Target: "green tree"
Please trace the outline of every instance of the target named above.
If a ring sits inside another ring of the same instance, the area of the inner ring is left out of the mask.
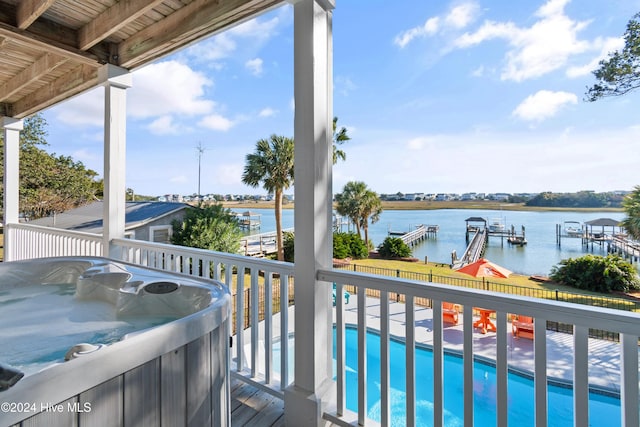
[[[592,102],[604,97],[623,95],[631,91],[640,87],[640,13],[638,13],[629,21],[624,36],[625,44],[622,50],[611,53],[607,59],[600,61],[598,69],[592,72],[598,81],[591,87],[587,89],[586,99]]]
[[[171,239],[173,244],[190,247],[237,254],[240,248],[240,241],[242,236],[236,216],[219,204],[215,204],[204,207],[200,206],[188,209],[182,221],[176,220],[172,222],[173,231]]]
[[[258,187],[261,183],[266,191],[274,194],[275,202],[276,235],[277,251],[277,260],[284,260],[284,254],[282,228],[282,214],[283,192],[293,184],[294,178],[294,143],[293,139],[273,134],[269,139],[262,139],[258,141],[254,152],[247,155],[244,170],[242,177],[242,182],[253,187]]]
[[[20,186],[19,190],[20,198],[20,204],[19,211],[29,218],[38,218],[77,207],[95,199],[101,186],[95,180],[97,173],[85,167],[81,162],[77,162],[67,156],[58,156],[49,153],[38,147],[48,145],[46,139],[46,121],[39,113],[24,120],[24,127],[20,134]],[[0,162],[3,162],[4,144],[3,135],[0,134]],[[4,172],[0,167],[0,181]]]
[[[624,210],[627,216],[623,220],[621,224],[630,236],[636,240],[640,239],[640,186],[635,186],[633,191],[623,199],[622,204]]]
[[[346,127],[341,127],[338,131],[337,126],[338,117],[334,117],[332,126],[333,132],[332,136],[333,154],[333,164],[336,164],[338,160],[346,161],[346,153],[342,150],[337,147],[352,139],[348,136]]]
[[[342,192],[335,195],[337,213],[347,217],[355,224],[358,236],[362,239],[362,231],[364,231],[364,240],[368,245],[368,228],[369,222],[374,223],[379,220],[379,216],[382,211],[382,203],[378,195],[367,187],[365,183],[360,181],[349,181],[344,187]]]
[[[640,289],[640,279],[634,267],[617,255],[598,256],[590,254],[582,257],[565,259],[552,268],[550,278],[557,282],[580,289],[606,293],[613,291],[621,291],[626,292],[632,289]]]

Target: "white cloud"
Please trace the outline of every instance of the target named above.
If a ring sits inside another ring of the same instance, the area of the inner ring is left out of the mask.
[[[278,111],[269,107],[266,107],[259,112],[258,116],[261,117],[271,117],[275,115]]]
[[[152,64],[134,72],[132,88],[128,90],[129,106],[129,115],[136,118],[143,118],[154,117],[168,114],[175,115],[198,115],[210,113],[214,106],[214,101],[204,99],[204,87],[212,85],[212,81],[202,73],[194,70],[185,64],[173,60]]]
[[[348,77],[344,76],[336,76],[334,80],[334,91],[344,96],[348,96],[351,92],[357,89],[357,85]]]
[[[259,58],[255,58],[245,62],[245,66],[253,75],[258,76],[262,75],[263,71],[263,60]]]
[[[148,128],[150,132],[156,135],[174,135],[179,133],[179,127],[174,123],[173,119],[170,115],[166,115],[160,117],[149,124]]]
[[[430,137],[418,137],[410,139],[407,143],[406,146],[408,150],[417,151],[425,149],[433,144],[434,138],[429,136]]]
[[[219,114],[212,114],[203,118],[198,124],[203,127],[214,130],[221,131],[227,131],[233,127],[237,123]]]
[[[570,58],[575,55],[581,54],[593,49],[592,45],[589,41],[579,39],[578,35],[589,23],[585,21],[580,22],[570,19],[563,11],[569,0],[550,0],[537,10],[535,15],[538,19],[529,27],[518,27],[510,22],[501,22],[487,21],[478,29],[474,32],[464,34],[454,41],[454,47],[465,48],[476,45],[488,40],[499,38],[505,40],[510,47],[505,56],[506,64],[501,74],[503,80],[521,81],[538,77],[567,65]]]
[[[475,1],[468,1],[450,8],[446,14],[428,18],[423,25],[412,28],[405,31],[395,37],[394,43],[401,48],[405,47],[416,38],[432,36],[440,32],[453,29],[458,30],[466,27],[475,20],[480,9],[478,5]]]
[[[518,105],[512,114],[521,119],[528,121],[540,121],[552,117],[561,109],[568,104],[577,104],[578,100],[577,96],[572,93],[560,91],[556,92],[545,90],[541,90],[525,99],[522,103]]]

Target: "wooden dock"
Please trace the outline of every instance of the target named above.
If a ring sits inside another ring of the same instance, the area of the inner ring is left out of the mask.
[[[389,230],[388,235],[400,238],[403,242],[409,246],[412,246],[420,242],[425,239],[429,238],[436,237],[439,230],[439,225],[429,225],[421,224],[417,226],[416,225],[415,229],[407,232],[398,232]]]
[[[614,235],[608,242],[607,252],[617,254],[632,263],[640,261],[640,243],[619,235]]]
[[[452,268],[455,270],[477,261],[483,257],[488,240],[488,232],[486,228],[478,228],[475,232],[462,257],[458,258],[454,250],[452,253]]]
[[[241,240],[241,249],[239,252],[247,256],[259,257],[263,257],[277,252],[276,236],[276,232],[270,232],[268,233],[256,234],[247,236]],[[293,231],[293,228],[283,230],[282,232]]]

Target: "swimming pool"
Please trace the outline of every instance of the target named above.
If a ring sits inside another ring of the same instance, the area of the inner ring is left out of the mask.
[[[496,371],[494,366],[478,361],[474,362],[474,425],[496,425]],[[455,354],[444,354],[444,421],[446,426],[463,426],[463,359]],[[416,426],[431,426],[433,422],[433,354],[429,349],[416,347]],[[534,387],[532,378],[510,372],[508,376],[509,413],[508,418],[509,426],[534,426]],[[392,425],[404,425],[406,415],[405,396],[405,346],[401,341],[391,340],[389,347],[390,354],[391,388],[390,393]],[[367,335],[367,417],[380,422],[380,336],[370,331]],[[568,427],[573,426],[573,392],[571,388],[548,384],[548,418],[550,426]],[[621,425],[620,400],[612,396],[591,392],[589,396],[589,419],[592,426],[606,426]],[[357,329],[347,327],[345,336],[347,408],[353,411],[357,411]],[[293,361],[293,339],[289,339],[290,360]],[[293,378],[293,371],[290,365],[289,378]],[[280,343],[273,348],[278,352]],[[335,332],[334,328],[334,358],[335,354]]]

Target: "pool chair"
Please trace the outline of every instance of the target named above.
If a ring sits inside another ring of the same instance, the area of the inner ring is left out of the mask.
[[[442,310],[443,322],[447,323],[451,323],[457,326],[458,320],[459,310],[459,305],[448,302],[442,302]]]
[[[337,294],[336,283],[333,283],[333,306],[337,305],[336,304],[336,298]],[[350,293],[345,290],[344,289],[344,294],[345,304],[347,304],[349,303]]]
[[[512,322],[512,332],[514,337],[519,338],[521,337],[530,339],[534,339],[534,333],[533,318],[529,316],[518,315]]]

